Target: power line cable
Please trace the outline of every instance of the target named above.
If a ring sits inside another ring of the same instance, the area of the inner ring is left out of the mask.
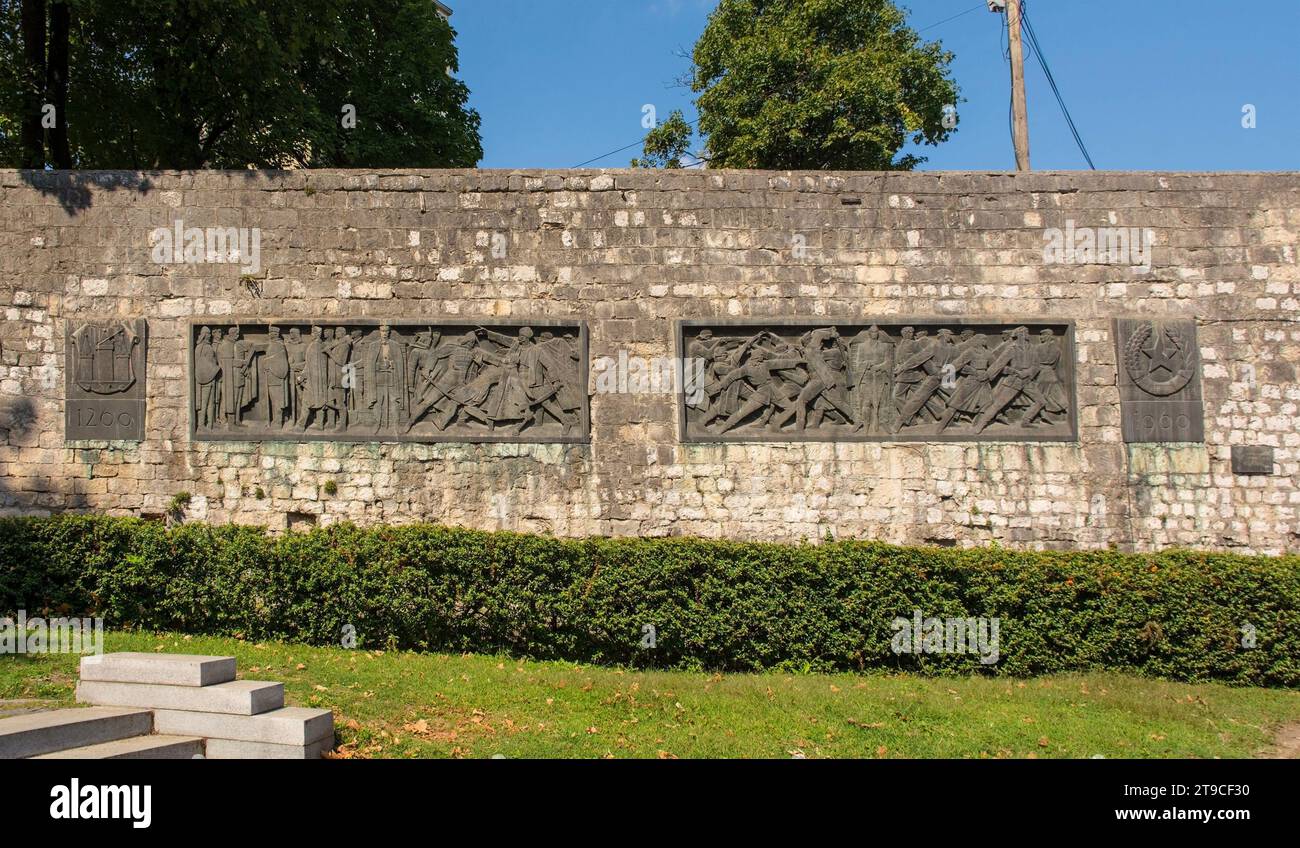
[[[632,148],[644,144],[644,138],[625,146],[588,160],[572,167],[578,168]],[[699,117],[687,122],[687,126],[692,126],[698,122]]]
[[[1055,80],[1027,13],[1026,5],[1022,0],[1021,7],[1021,17],[1032,51],[1044,73],[1046,78],[1062,112],[1077,146],[1091,169],[1096,170],[1095,165],[1080,134]]]
[[[916,30],[917,34],[957,19],[977,10],[987,8],[987,2],[983,2],[964,11],[950,17]]]
[[[964,11],[942,20],[916,30],[918,34],[964,16],[979,9],[986,8],[987,3],[983,2]],[[592,163],[643,144],[645,138],[585,161],[572,167],[579,168]],[[688,126],[693,126],[699,121],[699,117],[687,122]]]

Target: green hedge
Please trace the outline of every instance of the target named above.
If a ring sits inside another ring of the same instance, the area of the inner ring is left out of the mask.
[[[190,525],[168,530],[158,523],[90,516],[0,520],[0,611],[102,615],[110,629],[126,627],[338,645],[345,624],[354,625],[360,647],[487,652],[634,666],[736,670],[825,670],[903,669],[928,673],[973,672],[1023,676],[1071,670],[1108,669],[1178,679],[1300,686],[1300,559],[1179,551],[1140,555],[1104,551],[1063,553],[901,547],[865,542],[783,545],[683,539],[572,540],[421,525],[366,529],[344,526],[273,537],[254,527]],[[919,609],[927,616],[1000,618],[1000,663],[988,668],[970,654],[894,654],[890,621]],[[1256,627],[1256,647],[1242,648],[1240,627],[1246,622]],[[656,630],[655,648],[642,648],[644,624]]]

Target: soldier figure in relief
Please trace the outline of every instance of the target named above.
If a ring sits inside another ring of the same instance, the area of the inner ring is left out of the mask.
[[[320,430],[324,430],[330,421],[329,414],[332,410],[337,418],[335,391],[331,384],[332,373],[337,364],[333,357],[336,341],[325,338],[324,329],[318,325],[312,325],[311,336],[304,353],[304,366],[299,380],[303,405],[302,429],[307,430],[314,421]]]
[[[1047,425],[1053,423],[1047,414],[1054,415],[1064,413],[1068,408],[1064,387],[1060,381],[1057,369],[1061,359],[1061,348],[1051,329],[1042,329],[1039,335],[1039,342],[1033,346],[1032,356],[1036,366],[1032,384],[1032,393],[1036,395],[1034,402],[1021,419],[1021,425],[1027,427],[1034,426],[1040,414],[1046,413],[1042,418]]]
[[[285,345],[288,355],[290,368],[289,393],[292,421],[295,426],[300,425],[303,414],[302,393],[302,375],[304,370],[307,345],[302,339],[301,330],[297,327],[293,327],[289,331]]]
[[[282,428],[290,416],[291,388],[292,375],[289,353],[278,326],[273,325],[268,328],[268,338],[262,351],[262,364],[266,377],[266,395],[269,402],[268,421],[273,427]]]
[[[335,430],[345,431],[349,425],[348,406],[349,395],[356,380],[356,365],[352,360],[353,340],[344,327],[335,327],[333,337],[335,342],[329,349],[327,367]]]
[[[697,396],[696,408],[702,411],[710,408],[721,391],[719,368],[717,364],[720,357],[720,342],[714,338],[711,330],[703,329],[687,344],[687,358],[693,362],[702,363],[697,381],[703,385],[691,385],[692,393]]]
[[[372,348],[374,343],[368,340],[361,329],[355,328],[349,332],[351,353],[350,361],[346,367],[347,412],[350,420],[360,424],[373,408],[370,403],[373,392],[373,374],[368,366],[372,359]]]
[[[1000,346],[999,351],[991,360],[988,370],[989,380],[996,383],[992,397],[973,425],[973,432],[981,433],[1000,415],[1011,408],[1029,388],[1037,370],[1034,353],[1028,340],[1028,329],[1022,326],[1011,331],[1009,341]]]
[[[810,422],[815,430],[829,412],[847,422],[854,420],[847,394],[848,384],[845,357],[836,328],[819,328],[803,336],[803,356],[809,379],[797,396],[793,409],[784,411],[773,419],[773,426],[780,428],[793,416],[797,431],[804,432]]]
[[[952,363],[956,381],[946,409],[939,421],[938,432],[945,430],[959,414],[972,419],[988,404],[992,394],[989,377],[990,352],[986,346],[987,338],[982,334],[975,334],[959,347],[959,353]]]
[[[218,418],[218,393],[221,368],[212,341],[213,335],[210,327],[204,327],[199,331],[198,340],[194,349],[193,362],[195,382],[196,427],[210,429],[216,425]]]
[[[411,414],[407,432],[432,408],[437,414],[430,419],[437,430],[445,430],[453,422],[460,411],[465,408],[467,415],[485,424],[490,423],[485,415],[476,409],[466,409],[464,389],[472,378],[474,370],[484,361],[482,351],[478,349],[479,330],[474,330],[434,348],[432,355],[433,365],[426,372],[427,388],[422,388],[424,399]],[[444,359],[446,364],[438,367]]]
[[[912,358],[900,366],[910,372],[916,372],[924,375],[909,395],[906,402],[899,412],[902,425],[911,424],[922,410],[928,411],[932,419],[938,420],[942,414],[941,394],[945,373],[945,366],[949,365],[957,355],[957,347],[952,341],[951,329],[940,328],[934,339],[927,342],[923,339],[918,340],[918,348]]]
[[[897,411],[893,399],[893,377],[895,361],[895,348],[886,334],[874,324],[857,336],[850,348],[850,373],[853,383],[854,409],[856,413],[855,431],[877,434],[897,432]]]
[[[772,422],[775,413],[789,411],[793,414],[797,394],[778,373],[800,368],[805,362],[796,350],[785,345],[773,333],[765,332],[757,335],[745,344],[750,352],[744,364],[730,370],[721,380],[721,388],[728,388],[738,380],[744,380],[751,389],[750,395],[741,406],[724,420],[710,428],[713,433],[723,434],[737,426],[754,413],[763,410],[756,424],[774,432],[780,428]],[[764,336],[782,347],[770,348],[758,343]]]
[[[404,344],[392,337],[390,327],[384,323],[379,330],[379,338],[371,347],[368,370],[373,381],[369,408],[374,410],[376,432],[401,426],[406,424],[405,409],[406,387],[405,380],[406,368]]]
[[[558,388],[554,399],[564,415],[563,432],[566,436],[581,423],[582,394],[580,390],[580,378],[579,374],[580,356],[573,334],[566,332],[561,339],[556,339],[552,331],[543,331],[536,346],[538,355],[548,379],[554,382]],[[536,423],[540,425],[543,411],[539,409]]]
[[[241,339],[238,326],[230,327],[224,339],[218,344],[216,349],[222,375],[222,421],[227,428],[241,424],[243,409],[258,397],[257,374],[252,367],[254,352],[252,345]]]

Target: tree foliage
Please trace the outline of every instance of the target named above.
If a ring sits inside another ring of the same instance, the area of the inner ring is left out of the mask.
[[[453,31],[428,0],[314,0],[310,4],[261,0],[0,0],[6,35],[0,41],[0,69],[5,94],[0,96],[0,164],[32,166],[33,153],[21,130],[31,111],[20,82],[35,73],[22,27],[23,7],[47,7],[52,24],[60,7],[68,11],[66,103],[51,83],[40,94],[44,103],[53,103],[67,137],[67,154],[60,157],[57,132],[47,128],[39,164],[78,168],[329,167],[473,167],[481,157],[478,114],[467,106],[468,88],[452,76],[458,65]],[[60,45],[56,26],[46,28],[45,70],[58,65]]]
[[[658,168],[677,169],[682,167],[681,159],[689,152],[689,145],[693,130],[680,110],[674,110],[666,121],[653,128],[648,132],[643,145],[643,156],[632,160],[631,165],[635,168]]]
[[[907,141],[935,145],[949,138],[950,128],[944,126],[944,106],[956,104],[959,91],[948,69],[953,56],[937,42],[923,43],[891,0],[721,0],[694,49],[690,86],[698,94],[699,130],[706,138],[705,158],[711,167],[786,169],[905,170],[924,162],[924,157],[898,153]]]

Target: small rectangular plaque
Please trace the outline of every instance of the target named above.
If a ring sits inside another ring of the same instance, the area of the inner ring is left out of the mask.
[[[1195,321],[1187,320],[1116,319],[1114,326],[1117,350],[1118,385],[1120,393],[1122,434],[1126,443],[1176,442],[1204,442],[1204,434],[1199,353]]]
[[[1270,446],[1255,445],[1249,446],[1240,445],[1231,447],[1231,465],[1233,474],[1246,475],[1272,475],[1274,466],[1274,448]]]
[[[147,323],[143,318],[120,322],[80,322],[70,318],[65,327],[65,440],[123,440],[140,441],[144,438]]]

